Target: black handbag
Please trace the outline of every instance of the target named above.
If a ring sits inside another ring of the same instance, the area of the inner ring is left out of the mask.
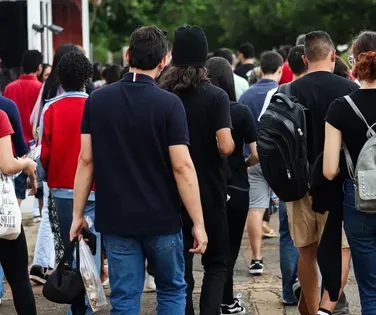
[[[80,261],[78,240],[76,237],[71,243],[71,249],[65,252],[63,259],[59,264],[55,271],[49,276],[43,288],[43,294],[46,299],[52,302],[60,304],[72,304],[72,312],[75,314],[84,314],[86,309],[85,304],[85,290],[83,281],[80,272]],[[77,268],[72,267],[74,249],[76,249],[76,256]]]

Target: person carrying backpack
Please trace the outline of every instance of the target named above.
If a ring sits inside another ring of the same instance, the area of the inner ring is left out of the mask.
[[[343,205],[344,217],[344,227],[352,254],[354,269],[359,291],[363,315],[376,314],[376,204],[376,163],[375,159],[376,141],[376,105],[374,101],[376,97],[376,32],[367,31],[360,34],[353,44],[354,75],[361,82],[361,88],[347,96],[339,98],[332,103],[326,117],[326,127],[323,172],[327,179],[332,180],[340,173],[347,172],[344,188],[344,201]],[[345,170],[340,170],[339,165],[340,153],[343,146],[349,171]]]

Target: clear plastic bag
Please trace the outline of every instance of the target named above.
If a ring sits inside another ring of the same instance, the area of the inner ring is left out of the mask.
[[[90,304],[94,312],[104,309],[107,305],[107,301],[98,270],[96,265],[92,254],[89,247],[83,239],[79,242],[80,260],[80,271],[84,284],[87,296]]]

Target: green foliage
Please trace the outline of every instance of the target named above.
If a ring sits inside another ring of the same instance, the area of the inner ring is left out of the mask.
[[[168,31],[170,40],[172,40],[174,30],[184,24],[194,24],[199,25],[206,31],[211,51],[223,46],[235,49],[242,43],[248,41],[254,44],[258,53],[285,44],[294,44],[297,36],[314,29],[321,29],[329,32],[337,44],[349,43],[355,35],[363,29],[372,28],[376,17],[376,0],[226,0],[102,0],[101,4],[96,10],[92,28],[92,38],[95,46],[100,45],[112,51],[119,51],[122,46],[126,45],[130,35],[135,28],[141,25],[156,25],[162,29]]]
[[[108,56],[108,43],[106,39],[106,37],[101,36],[99,37],[94,38],[95,40],[93,43],[93,59],[96,61],[103,63],[103,64],[106,63]]]

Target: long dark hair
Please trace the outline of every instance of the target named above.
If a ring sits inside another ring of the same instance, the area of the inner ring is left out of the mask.
[[[43,76],[45,72],[46,69],[51,67],[51,65],[46,63],[45,62],[42,66],[42,70],[39,76],[38,75],[38,80],[43,83],[44,82],[43,80]]]
[[[185,92],[195,90],[201,83],[206,82],[210,82],[208,76],[208,70],[204,67],[191,67],[185,68],[172,66],[162,75],[160,83],[160,87],[178,95],[185,93]]]
[[[60,85],[60,82],[58,78],[57,71],[57,67],[59,62],[62,57],[62,56],[71,51],[78,52],[76,53],[81,53],[81,50],[76,46],[72,44],[66,44],[59,46],[55,53],[53,60],[53,62],[51,72],[48,78],[45,83],[42,95],[42,104],[44,105],[46,101],[47,100],[56,97],[58,89]]]
[[[339,56],[336,56],[335,64],[334,73],[335,74],[342,77],[349,79],[351,79],[349,67],[347,65]]]
[[[103,75],[104,78],[106,82],[106,84],[111,84],[116,82],[120,80],[121,78],[122,67],[120,65],[114,64],[116,65],[112,65],[104,70]]]
[[[222,57],[213,57],[206,62],[206,66],[209,71],[209,78],[212,84],[221,88],[228,94],[230,101],[236,101],[236,94],[235,90],[234,77],[233,73],[232,68],[228,61]]]

